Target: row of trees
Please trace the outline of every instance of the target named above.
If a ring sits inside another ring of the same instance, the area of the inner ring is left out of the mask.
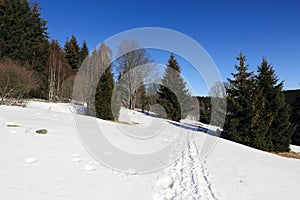
[[[172,120],[178,121],[190,114],[195,115],[199,113],[191,113],[197,106],[186,86],[185,82],[181,75],[180,66],[172,53],[169,59],[160,84],[148,84],[148,82],[157,82],[155,72],[156,64],[148,52],[134,41],[123,41],[119,47],[117,60],[112,61],[112,52],[105,44],[101,44],[99,48],[93,50],[90,56],[86,41],[80,47],[75,36],[67,39],[63,49],[56,40],[49,41],[49,36],[47,32],[47,23],[41,16],[40,10],[36,1],[30,4],[28,0],[0,0],[0,96],[2,104],[5,99],[14,98],[35,97],[55,100],[70,99],[73,91],[74,80],[76,76],[81,81],[76,87],[80,87],[79,94],[74,95],[79,97],[79,101],[88,103],[88,114],[95,113],[98,118],[114,120],[121,105],[129,109],[139,108],[144,111],[149,110],[155,105],[160,105],[162,109],[155,110],[162,116]],[[270,151],[288,151],[292,134],[295,128],[289,121],[290,113],[283,94],[283,83],[278,83],[278,78],[268,61],[264,58],[257,70],[257,75],[249,71],[245,56],[241,53],[237,59],[240,63],[234,68],[238,71],[233,74],[233,79],[228,79],[227,92],[228,107],[223,136],[231,140],[260,149]],[[200,98],[200,117],[206,123],[210,121],[210,98]],[[299,116],[300,110],[299,106],[300,96],[293,105],[296,109],[292,113],[291,119],[299,124]],[[78,68],[82,65],[86,66],[83,72]],[[297,135],[293,134],[293,140],[297,141]],[[117,75],[117,80],[114,79],[114,71]],[[296,132],[299,132],[299,125]]]
[[[163,109],[160,115],[169,119],[177,121],[187,116],[192,109],[193,98],[186,88],[186,84],[180,73],[180,66],[172,53],[169,59],[161,83],[162,84],[144,84],[154,77],[156,80],[155,71],[155,64],[145,49],[139,46],[136,41],[128,41],[124,40],[120,45],[118,54],[119,58],[112,64],[110,55],[106,64],[99,67],[101,76],[100,75],[95,95],[95,109],[97,117],[110,120],[115,119],[113,115],[115,106],[122,106],[129,109],[139,108],[143,111],[150,110],[153,105],[160,104]],[[118,75],[116,83],[114,83],[112,68],[115,68]],[[101,63],[102,57],[100,54],[98,63]],[[112,100],[117,105],[112,105]],[[113,97],[113,90],[116,93]],[[94,113],[92,108],[90,113]],[[108,52],[101,50],[101,46],[99,51]],[[93,93],[87,96],[93,96]],[[94,69],[98,67],[92,66]],[[89,69],[90,64],[86,69]],[[98,81],[98,78],[93,79]]]
[[[76,37],[72,36],[69,42],[68,38],[63,49],[55,39],[49,42],[49,35],[47,31],[47,22],[42,18],[38,4],[35,0],[31,5],[28,0],[2,0],[0,4],[0,60],[3,78],[0,83],[0,95],[3,100],[7,98],[17,98],[28,97],[43,98],[51,100],[65,99],[69,99],[71,94],[73,80],[78,69],[85,58],[89,53],[85,40],[80,48],[79,46]],[[10,87],[8,90],[6,79],[9,79]],[[23,84],[17,83],[17,80],[23,80]],[[17,74],[16,69],[20,69]],[[25,77],[29,81],[25,82]],[[22,90],[27,92],[20,92]]]
[[[233,141],[240,143],[259,149],[270,151],[289,151],[289,146],[291,142],[291,137],[295,128],[290,122],[290,111],[285,101],[285,97],[283,91],[283,82],[278,83],[278,78],[276,75],[274,70],[265,58],[262,59],[262,63],[257,69],[258,75],[248,71],[248,66],[246,63],[246,57],[241,52],[237,59],[239,61],[239,65],[235,65],[236,73],[232,73],[233,79],[228,79],[227,98],[227,113],[223,136]]]

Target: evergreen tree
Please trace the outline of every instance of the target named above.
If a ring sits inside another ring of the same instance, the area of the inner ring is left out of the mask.
[[[210,97],[197,97],[199,104],[200,113],[200,117],[199,121],[203,123],[209,124],[210,123],[211,113],[211,101]]]
[[[0,32],[1,50],[0,59],[6,57],[15,60],[21,61],[22,64],[28,64],[30,68],[38,72],[44,71],[46,64],[48,53],[48,36],[46,24],[46,21],[41,17],[40,10],[36,1],[35,0],[31,6],[28,0],[2,0],[0,3]]]
[[[99,118],[106,120],[112,120],[114,119],[112,107],[112,95],[114,87],[114,82],[113,75],[111,67],[110,67],[105,70],[105,71],[101,77],[98,84],[95,97],[95,102],[96,116]]]
[[[146,90],[144,83],[142,83],[140,87],[138,89],[136,96],[136,103],[135,107],[138,108],[142,109],[143,113],[145,110],[147,102],[145,101],[147,101]]]
[[[228,79],[229,85],[227,89],[227,94],[228,98],[227,103],[227,113],[226,120],[223,133],[223,136],[227,138],[236,142],[241,143],[253,147],[261,149],[265,148],[264,140],[266,132],[266,127],[263,121],[263,112],[264,100],[262,97],[261,92],[257,86],[254,79],[253,72],[248,72],[248,65],[245,64],[246,60],[246,56],[240,53],[239,57],[235,58],[239,61],[239,65],[235,65],[235,69],[237,70],[237,73],[232,73],[233,79]]]
[[[83,41],[82,47],[80,49],[80,61],[79,65],[81,65],[85,59],[89,54],[89,52],[86,41]]]
[[[291,136],[294,130],[294,128],[289,121],[290,116],[289,109],[285,101],[285,97],[283,91],[283,82],[277,84],[278,78],[274,70],[264,57],[261,64],[258,68],[258,73],[259,73],[256,77],[259,88],[262,90],[262,94],[265,99],[265,105],[264,110],[265,120],[267,123],[269,128],[268,129],[265,140],[267,141],[268,145],[266,150],[273,151],[289,151],[289,147],[291,140]]]
[[[300,90],[298,90],[296,99],[295,100],[292,106],[293,106],[293,111],[291,117],[291,121],[296,124],[296,129],[293,135],[292,136],[292,144],[294,144],[300,146]]]
[[[187,88],[186,89],[186,84],[180,74],[181,70],[179,65],[173,54],[171,54],[162,80],[162,85],[159,87],[157,103],[163,106],[166,112],[167,118],[176,121],[180,121],[180,119],[185,118],[191,109],[191,97],[189,92]]]
[[[66,40],[64,49],[66,58],[69,64],[75,72],[76,71],[77,71],[79,67],[80,63],[80,48],[77,41],[76,37],[73,34],[70,41]]]

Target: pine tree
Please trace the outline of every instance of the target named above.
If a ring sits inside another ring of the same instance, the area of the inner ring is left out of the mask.
[[[80,60],[79,65],[81,65],[85,59],[89,54],[89,52],[86,41],[83,41],[82,47],[80,49],[80,54],[79,52],[80,56]]]
[[[76,37],[73,34],[70,41],[66,40],[64,49],[66,58],[69,64],[75,72],[76,71],[77,71],[79,67],[80,61],[80,48],[77,41]]]
[[[263,149],[265,145],[264,140],[266,132],[266,128],[265,123],[262,122],[263,114],[264,99],[262,97],[261,92],[258,88],[256,84],[254,79],[253,72],[248,72],[248,65],[246,65],[246,56],[240,53],[239,57],[235,58],[239,61],[239,65],[235,65],[235,69],[237,70],[237,73],[232,73],[233,79],[228,79],[229,85],[227,89],[228,100],[227,101],[227,113],[226,120],[223,133],[223,136],[227,138],[236,142],[244,144],[256,148]]]
[[[46,21],[41,17],[40,10],[36,1],[35,0],[31,6],[28,0],[2,0],[0,3],[0,32],[1,50],[0,59],[6,57],[11,59],[20,61],[22,64],[26,64],[30,66],[30,69],[40,72],[44,71],[46,64],[48,53],[48,36],[46,24]]]
[[[289,151],[289,147],[291,140],[291,136],[294,130],[294,128],[289,121],[290,115],[289,107],[287,105],[285,101],[285,97],[283,91],[283,82],[277,84],[278,78],[275,71],[263,56],[262,62],[257,71],[259,73],[256,77],[259,88],[262,90],[262,94],[265,99],[265,106],[264,110],[265,114],[265,119],[267,123],[269,128],[267,133],[266,138],[268,145],[266,150],[273,151]]]
[[[95,102],[96,116],[99,118],[106,120],[113,120],[114,118],[113,114],[112,101],[112,95],[114,87],[114,82],[113,75],[111,67],[110,67],[105,70],[105,71],[101,77],[98,84],[95,97]]]
[[[173,54],[171,54],[162,80],[162,84],[159,89],[157,103],[163,106],[166,112],[167,118],[176,121],[180,121],[180,119],[185,118],[191,109],[191,96],[187,88],[186,89],[186,84],[180,74],[181,70],[179,65]]]

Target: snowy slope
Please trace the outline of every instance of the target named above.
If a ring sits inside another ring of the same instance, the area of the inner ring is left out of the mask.
[[[299,199],[300,193],[299,189],[300,179],[300,160],[285,158],[257,150],[225,140],[219,139],[211,152],[204,159],[201,153],[201,145],[205,139],[215,141],[215,137],[185,127],[175,126],[161,119],[147,116],[139,112],[122,110],[121,119],[133,125],[121,124],[133,131],[154,126],[164,123],[163,134],[150,144],[141,144],[147,151],[151,151],[167,143],[174,127],[182,129],[185,134],[189,134],[192,139],[187,142],[184,154],[170,166],[161,171],[142,175],[130,175],[107,168],[92,158],[82,146],[76,131],[76,127],[72,113],[74,111],[69,104],[55,104],[32,102],[27,108],[0,106],[0,199],[28,199],[33,200],[56,199],[69,199],[73,200],[90,199],[120,200],[165,199],[181,200],[198,199],[226,199],[230,200],[239,199],[251,199],[255,200],[266,199],[278,200],[285,199],[293,200]],[[99,125],[109,131],[111,140],[122,146],[125,137],[118,134],[115,123],[98,120]],[[43,128],[47,129],[49,134],[43,135],[36,134],[35,130]]]

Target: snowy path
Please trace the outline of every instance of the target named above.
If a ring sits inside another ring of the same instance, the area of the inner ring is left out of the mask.
[[[207,167],[206,166],[206,161],[202,158],[199,157],[200,153],[196,144],[194,140],[190,138],[187,142],[186,146],[186,150],[184,151],[179,159],[175,161],[173,165],[167,168],[164,172],[165,175],[159,178],[157,184],[157,194],[154,195],[154,199],[169,200],[183,200],[187,199],[196,200],[218,200],[216,193],[214,191]]]

